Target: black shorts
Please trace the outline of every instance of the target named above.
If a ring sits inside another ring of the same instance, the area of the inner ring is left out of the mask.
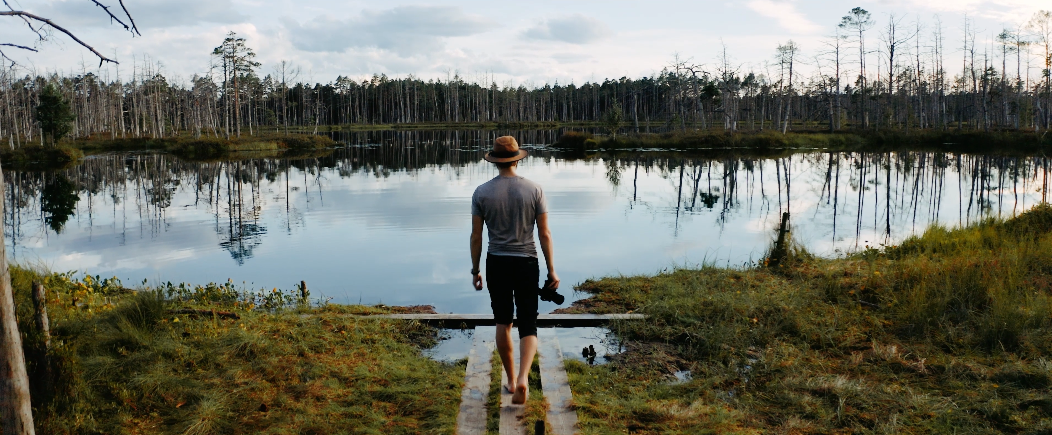
[[[516,324],[520,338],[537,334],[539,266],[537,258],[493,255],[487,255],[486,262],[487,284],[491,299],[491,306],[496,324]],[[516,310],[518,315],[513,323],[513,316]]]

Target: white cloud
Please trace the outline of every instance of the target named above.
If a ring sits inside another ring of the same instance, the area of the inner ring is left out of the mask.
[[[1003,21],[1007,24],[1025,23],[1035,11],[1042,9],[1052,9],[1052,4],[1045,0],[924,0],[904,0],[900,3],[919,9],[925,9],[937,13],[953,12],[958,13],[967,13],[972,16],[979,16]]]
[[[492,28],[493,24],[479,16],[464,13],[459,7],[433,6],[403,6],[381,11],[363,11],[359,17],[342,20],[326,16],[319,16],[304,24],[291,20],[284,20],[285,27],[289,30],[291,41],[298,49],[315,52],[341,52],[351,48],[376,48],[393,52],[401,56],[413,56],[441,50],[445,45],[445,38],[474,35]]]
[[[767,0],[752,0],[746,4],[748,8],[762,15],[776,20],[781,27],[795,34],[809,34],[819,32],[823,29],[807,18],[804,14],[797,10],[796,6],[790,2]]]
[[[552,40],[576,44],[585,44],[602,39],[611,33],[609,29],[603,22],[578,14],[565,17],[545,20],[524,32],[524,36],[529,39]]]

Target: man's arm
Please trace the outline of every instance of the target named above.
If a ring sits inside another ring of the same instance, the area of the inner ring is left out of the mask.
[[[470,248],[472,260],[472,271],[480,271],[480,264],[482,248],[482,232],[484,221],[481,215],[472,215],[472,231],[470,239]],[[480,273],[472,273],[473,284],[476,290],[482,290],[483,286],[482,277]]]
[[[558,289],[559,283],[559,279],[556,273],[553,256],[552,237],[548,224],[548,213],[537,214],[536,221],[538,232],[540,245],[547,264],[548,278],[551,282],[551,289]]]

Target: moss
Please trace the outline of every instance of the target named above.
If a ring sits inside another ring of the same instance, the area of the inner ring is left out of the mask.
[[[49,169],[59,169],[74,165],[80,161],[84,155],[81,150],[64,146],[58,147],[24,146],[13,150],[7,149],[0,151],[0,160],[4,165],[4,169],[34,170]]]

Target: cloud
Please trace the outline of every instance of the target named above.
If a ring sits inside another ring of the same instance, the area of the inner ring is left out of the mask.
[[[152,29],[195,25],[203,23],[233,24],[247,21],[249,17],[237,11],[231,0],[137,0],[126,4],[139,29],[145,35]],[[68,28],[86,26],[98,27],[107,26],[120,26],[116,23],[112,23],[104,10],[87,1],[64,0],[49,2],[42,6],[31,10],[52,19],[58,24]],[[110,11],[124,22],[128,23],[118,2],[113,0],[100,0],[100,3],[110,7]]]
[[[562,18],[548,19],[525,31],[524,36],[529,39],[546,40],[552,40],[576,44],[585,44],[602,39],[611,33],[609,29],[603,22],[579,14],[575,14]]]
[[[432,6],[404,6],[382,11],[363,11],[361,16],[343,20],[322,16],[303,24],[285,19],[284,24],[289,31],[291,42],[299,49],[314,52],[341,52],[351,48],[374,48],[390,51],[403,56],[413,56],[443,49],[446,38],[479,34],[494,27],[492,23],[481,17],[464,13],[459,7]]]
[[[777,21],[780,26],[787,30],[796,34],[807,34],[819,32],[822,28],[810,20],[802,13],[797,10],[794,4],[787,2],[780,2],[772,0],[752,0],[746,4],[748,8],[763,16],[771,18]]]
[[[1048,9],[1048,0],[922,0],[903,0],[904,4],[912,7],[926,9],[937,13],[946,12],[966,13],[1003,21],[1007,23],[1025,23],[1037,10]]]

